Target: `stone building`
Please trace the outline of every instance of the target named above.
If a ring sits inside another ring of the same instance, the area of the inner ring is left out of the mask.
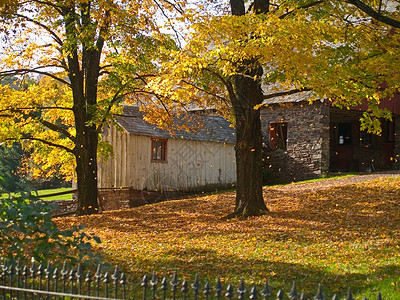
[[[388,169],[397,167],[400,150],[400,96],[398,95],[390,101],[383,101],[381,106],[393,111],[393,121],[382,120],[382,132],[379,136],[360,130],[360,118],[367,107],[362,106],[346,110],[335,108],[328,102],[319,100],[309,103],[309,93],[305,92],[301,94],[270,99],[265,102],[267,106],[261,110],[261,117],[264,140],[264,183],[288,182],[321,177],[328,172],[347,172],[355,171],[368,172]]]

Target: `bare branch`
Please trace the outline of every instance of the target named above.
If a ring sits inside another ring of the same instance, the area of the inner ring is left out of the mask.
[[[155,0],[156,5],[158,6],[161,11],[162,14],[166,19],[169,25],[174,32],[177,40],[179,44],[180,49],[181,48],[180,35],[183,39],[182,33],[181,35],[178,30],[176,30],[172,23],[170,19],[165,12],[161,5]],[[169,3],[168,0],[167,2]]]
[[[206,68],[201,69],[208,72],[211,74],[221,81],[225,86],[226,87],[230,97],[232,99],[236,98],[236,93],[235,95],[234,89],[230,81],[225,80],[225,78],[216,72],[212,70],[207,68]]]
[[[400,21],[383,15],[380,12],[380,7],[378,11],[377,11],[372,8],[365,3],[359,0],[347,0],[346,2],[355,6],[362,11],[374,19],[388,25],[396,28],[400,28]]]
[[[59,133],[64,135],[71,140],[71,141],[76,142],[76,138],[72,135],[66,130],[62,128],[62,127],[36,116],[33,112],[34,111],[30,111],[29,113],[28,111],[28,116],[29,116],[37,121],[46,127],[51,130]]]
[[[160,0],[162,1],[173,7],[175,10],[181,14],[184,14],[184,9],[178,4],[180,3],[172,3],[171,1],[165,0]]]
[[[56,106],[48,107],[37,106],[33,107],[20,107],[14,108],[16,107],[5,109],[0,110],[0,113],[10,111],[31,110],[49,110],[53,109],[60,110],[67,110],[72,111],[72,108],[66,107],[60,107]]]
[[[210,92],[202,88],[201,88],[194,84],[188,81],[184,80],[183,81],[184,83],[191,86],[200,91],[204,93],[212,96],[222,101],[227,104],[228,102],[229,101],[225,98],[216,94]]]
[[[56,33],[47,26],[27,16],[20,14],[16,13],[15,16],[26,20],[27,21],[35,24],[49,32],[50,34],[59,45],[62,46],[63,44],[62,40],[60,39]]]
[[[70,153],[75,154],[73,150],[63,145],[61,145],[42,139],[29,136],[24,136],[20,138],[6,138],[5,141],[14,141],[25,140],[29,140],[38,141],[43,143],[49,146],[57,148],[62,149]]]
[[[309,88],[303,88],[301,89],[295,89],[287,91],[272,93],[263,96],[263,99],[270,99],[276,97],[282,96],[286,96],[298,93],[307,91],[311,91],[311,89]]]
[[[60,82],[69,86],[71,86],[69,82],[63,79],[56,76],[55,74],[44,71],[40,71],[40,69],[48,68],[50,66],[42,67],[44,66],[40,67],[30,69],[28,68],[23,68],[5,71],[0,72],[0,77],[12,76],[19,75],[24,75],[26,74],[33,73],[48,76]]]
[[[292,14],[298,9],[305,9],[320,5],[321,4],[325,2],[325,0],[321,0],[319,1],[311,2],[311,3],[298,7],[295,9],[284,14],[279,17],[281,19],[283,19]]]

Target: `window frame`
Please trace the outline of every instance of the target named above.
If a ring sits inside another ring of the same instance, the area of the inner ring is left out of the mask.
[[[284,151],[287,151],[288,147],[288,130],[289,122],[287,121],[271,121],[268,126],[269,142],[269,148],[273,150],[278,149],[280,149]],[[277,138],[277,130],[281,131],[282,136],[283,137],[278,139],[283,142],[281,143],[278,142],[273,140]],[[285,130],[282,129],[285,128]]]
[[[337,144],[340,146],[349,145],[353,145],[353,124],[350,122],[346,122],[348,123],[338,123],[337,126]],[[343,133],[343,135],[340,134]],[[348,133],[347,134],[347,135],[344,134]],[[343,139],[340,138],[343,137]]]
[[[165,163],[167,162],[167,152],[168,146],[167,148],[168,143],[168,139],[158,138],[152,138],[151,141],[151,162],[155,162],[160,163],[160,162]],[[158,156],[156,147],[158,147],[157,143],[161,143],[161,158],[157,158]]]
[[[387,143],[391,143],[395,142],[395,135],[396,137],[395,128],[395,122],[394,116],[392,121],[388,120],[385,121],[385,142]]]
[[[367,147],[372,145],[373,143],[373,134],[366,131],[360,131],[360,145],[365,146]]]

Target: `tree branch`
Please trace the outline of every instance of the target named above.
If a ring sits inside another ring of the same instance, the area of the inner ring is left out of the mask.
[[[175,10],[181,14],[184,14],[184,10],[183,9],[180,5],[179,3],[175,3],[175,4],[170,1],[166,0],[160,0],[162,1],[173,7]]]
[[[116,103],[121,96],[121,93],[125,88],[127,84],[121,86],[119,90],[114,94],[113,98],[107,108],[106,113],[109,114],[113,105]],[[104,117],[101,122],[100,124],[97,128],[97,131],[99,134],[102,128],[102,127],[106,120],[106,117]]]
[[[185,80],[181,81],[184,82],[186,84],[191,86],[200,91],[204,93],[212,96],[217,98],[218,99],[219,99],[225,103],[228,103],[227,99],[226,99],[223,97],[216,94],[214,94],[210,92],[206,91],[206,90],[199,87],[192,83]]]
[[[50,1],[44,1],[34,0],[32,1],[40,4],[49,6],[53,8],[61,14],[61,11],[60,7]]]
[[[229,95],[231,99],[236,98],[236,97],[233,86],[232,86],[231,82],[229,82],[222,76],[216,72],[213,71],[213,70],[206,68],[204,68],[202,69],[208,72],[216,77],[224,84],[227,89]]]
[[[168,17],[163,8],[158,2],[159,1],[155,1],[156,5],[158,6],[161,11],[162,14],[166,19],[171,29],[173,30],[177,40],[179,44],[180,49],[181,48],[181,44],[179,36],[183,36],[178,32],[180,31],[176,30],[172,23],[170,18]],[[166,2],[172,5],[174,4],[172,4],[167,1]],[[183,10],[182,12],[178,11],[182,14],[183,14]],[[175,6],[174,7],[175,9]]]
[[[36,106],[32,107],[20,107],[14,108],[16,107],[5,109],[0,110],[0,113],[3,112],[15,110],[21,111],[19,110],[48,110],[52,109],[63,110],[68,110],[72,111],[72,108],[64,107],[52,106],[54,107],[47,107]]]
[[[363,2],[359,0],[346,0],[346,2],[355,6],[362,11],[371,17],[378,21],[396,28],[400,28],[400,21],[394,19],[383,15],[379,11],[375,11],[374,9]]]
[[[50,122],[43,119],[39,117],[34,114],[33,110],[31,110],[26,113],[25,114],[24,110],[29,110],[29,108],[9,108],[11,109],[6,109],[0,110],[0,112],[7,112],[7,111],[19,113],[23,114],[24,116],[28,116],[35,120],[44,126],[51,130],[59,133],[64,135],[68,138],[73,142],[75,143],[77,139],[66,130],[62,128],[62,127]],[[12,115],[4,114],[0,116],[1,117],[12,117]],[[33,108],[36,109],[38,108]]]
[[[60,46],[64,45],[63,44],[62,40],[58,37],[58,35],[47,26],[39,22],[24,15],[16,13],[15,16],[26,20],[27,21],[37,25],[38,26],[44,29],[49,33]]]
[[[29,113],[28,111],[28,116],[38,121],[38,122],[46,127],[51,130],[59,133],[64,135],[71,140],[71,141],[76,142],[76,138],[72,135],[66,130],[57,125],[43,119],[39,117],[35,116],[35,115],[32,110]]]
[[[281,19],[283,19],[288,16],[295,12],[298,9],[305,9],[310,8],[316,6],[325,2],[325,0],[320,0],[298,7],[295,9],[284,14],[279,17]],[[279,9],[278,7],[277,11]]]
[[[48,72],[38,70],[40,69],[49,67],[50,66],[42,67],[44,66],[40,67],[39,67],[31,69],[27,68],[23,68],[12,70],[4,71],[0,72],[0,77],[14,76],[17,75],[23,75],[31,73],[33,73],[48,76],[60,82],[69,86],[71,86],[69,82],[61,78],[60,78],[53,74]]]
[[[70,153],[75,154],[73,150],[63,145],[61,145],[42,139],[29,136],[24,136],[20,138],[7,138],[4,140],[9,141],[14,141],[25,140],[29,140],[38,141],[43,143],[49,146],[57,148],[62,149]]]
[[[264,95],[263,98],[264,100],[269,99],[276,97],[282,96],[286,96],[298,93],[307,91],[311,91],[313,89],[307,88],[304,88],[300,89],[295,89],[287,91],[281,92],[272,93],[267,95]]]

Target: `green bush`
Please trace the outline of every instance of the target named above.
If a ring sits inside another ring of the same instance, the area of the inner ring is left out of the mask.
[[[56,258],[74,264],[78,262],[83,263],[90,261],[98,262],[99,258],[93,254],[92,249],[91,241],[100,242],[99,238],[95,236],[90,236],[81,231],[82,227],[76,226],[69,230],[60,230],[52,220],[51,215],[51,210],[55,208],[54,204],[50,204],[38,200],[35,196],[25,194],[20,197],[0,200],[0,257],[11,259],[22,259],[27,256],[31,256],[35,261],[43,263]]]

